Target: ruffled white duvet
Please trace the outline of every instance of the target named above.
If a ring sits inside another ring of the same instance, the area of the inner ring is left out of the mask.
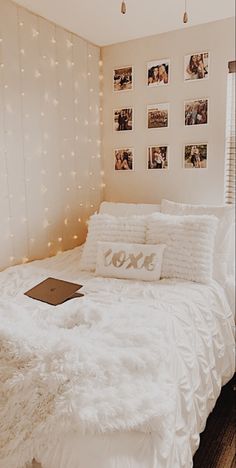
[[[163,281],[154,283],[96,278],[78,271],[80,248],[51,259],[9,269],[0,274],[0,347],[1,351],[0,468],[20,468],[34,457],[41,461],[44,468],[176,468],[192,466],[192,455],[199,444],[199,434],[204,428],[207,416],[214,406],[222,385],[231,378],[234,368],[233,318],[222,288],[215,283],[207,286],[179,281]],[[84,283],[84,298],[72,300],[56,308],[30,299],[22,293],[48,276]]]

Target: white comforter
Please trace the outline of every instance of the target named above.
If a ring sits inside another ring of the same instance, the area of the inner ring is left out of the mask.
[[[147,283],[96,278],[78,271],[79,248],[55,258],[10,269],[0,274],[0,348],[1,352],[0,385],[1,404],[0,409],[0,468],[20,468],[35,456],[42,462],[45,468],[59,468],[58,460],[54,465],[50,455],[71,438],[75,439],[133,431],[151,435],[158,468],[191,468],[192,456],[199,443],[199,432],[203,430],[207,416],[214,406],[222,385],[231,378],[234,369],[233,318],[223,290],[215,282],[208,286],[178,281],[162,281],[158,283]],[[46,277],[53,276],[83,283],[85,298],[72,300],[56,308],[27,298],[22,293]],[[81,460],[78,452],[76,468],[93,468],[100,465]],[[102,461],[101,468],[113,467],[110,458]],[[60,468],[74,468],[65,458]]]

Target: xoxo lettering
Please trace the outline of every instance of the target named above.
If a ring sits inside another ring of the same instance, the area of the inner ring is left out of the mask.
[[[157,261],[155,253],[146,256],[141,252],[136,254],[130,253],[126,253],[123,249],[117,252],[113,252],[112,249],[108,249],[104,254],[104,266],[107,267],[112,265],[116,268],[120,268],[122,267],[126,269],[131,269],[131,268],[140,270],[141,269],[145,269],[148,271],[152,271],[155,269]]]

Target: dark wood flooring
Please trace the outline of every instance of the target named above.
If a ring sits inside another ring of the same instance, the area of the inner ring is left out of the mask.
[[[234,377],[222,390],[219,398],[213,411],[208,418],[207,424],[205,430],[201,435],[201,439],[200,446],[194,457],[194,468],[236,468],[236,385],[236,378]]]

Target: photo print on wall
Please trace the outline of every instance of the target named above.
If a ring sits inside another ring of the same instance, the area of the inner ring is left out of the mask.
[[[169,104],[167,103],[159,103],[161,104],[148,105],[147,109],[148,129],[163,128],[167,128],[169,125]]]
[[[194,80],[207,79],[209,76],[209,52],[197,52],[197,53],[186,55],[184,59],[184,81],[190,81]]]
[[[133,125],[134,113],[133,108],[122,108],[118,109],[113,110],[113,125],[114,131],[132,131],[133,129]]]
[[[189,100],[184,102],[185,122],[185,126],[200,125],[208,124],[209,103],[209,99],[207,98],[203,98],[201,99],[197,99]]]
[[[163,146],[154,146],[148,147],[147,158],[147,168],[151,170],[154,169],[165,170],[169,168],[169,147],[167,146],[161,145]]]
[[[114,150],[114,167],[115,171],[125,171],[123,170],[133,171],[134,169],[134,152],[133,148],[120,148]]]
[[[198,144],[188,144],[184,146],[184,168],[187,169],[205,169],[207,168],[208,158],[208,146],[205,142],[201,144],[197,143]]]
[[[113,89],[115,92],[124,91],[128,91],[133,90],[134,75],[134,71],[132,66],[126,66],[128,67],[123,67],[117,68],[113,70]]]
[[[155,60],[147,63],[147,85],[150,87],[161,86],[169,84],[170,78],[170,60],[168,59],[163,59],[159,60]]]

